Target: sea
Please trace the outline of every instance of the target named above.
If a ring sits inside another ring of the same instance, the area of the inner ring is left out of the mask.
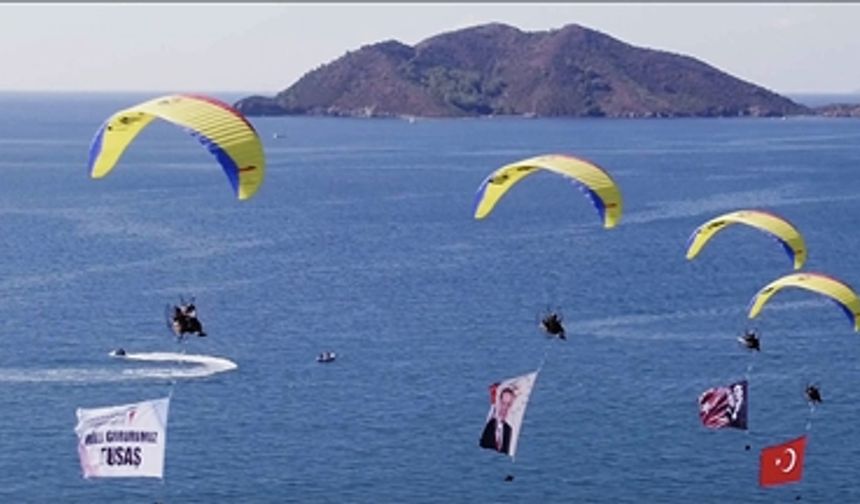
[[[0,103],[0,503],[132,503],[521,503],[860,502],[857,467],[860,462],[860,336],[845,313],[826,296],[790,287],[775,294],[755,320],[746,315],[750,299],[769,282],[795,271],[777,240],[746,225],[731,226],[718,233],[693,261],[685,258],[688,237],[700,224],[723,213],[750,208],[773,212],[792,222],[804,236],[809,258],[803,267],[860,287],[860,120],[810,117],[646,120],[489,118],[477,119],[379,119],[252,117],[268,158],[264,183],[253,199],[239,202],[215,159],[181,128],[156,120],[131,144],[112,173],[100,181],[88,177],[89,143],[107,116],[159,94],[2,94]],[[78,462],[75,410],[125,404],[170,396],[164,479],[84,479]],[[472,218],[476,189],[489,173],[505,164],[545,153],[565,153],[589,159],[611,173],[624,198],[620,225],[606,230],[590,200],[563,178],[545,171],[532,175],[509,191],[486,220]],[[489,410],[489,386],[539,369],[512,458],[477,446]],[[749,429],[710,430],[699,422],[698,398],[705,390],[744,379],[749,383]],[[759,485],[761,449],[807,435],[801,482],[766,488]],[[177,341],[165,324],[165,306],[193,297],[208,337]],[[538,327],[538,316],[549,309],[563,314],[568,341],[547,339]],[[119,347],[141,355],[172,353],[186,359],[119,360],[108,354]],[[762,351],[752,355],[735,340],[748,327],[761,333]],[[802,393],[809,382],[820,386],[824,402],[811,409]],[[315,362],[323,350],[338,354],[331,364]]]

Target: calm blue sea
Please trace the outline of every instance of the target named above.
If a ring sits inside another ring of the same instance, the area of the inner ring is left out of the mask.
[[[791,220],[805,235],[810,255],[805,269],[824,272],[860,287],[860,121],[843,119],[621,120],[468,119],[403,121],[306,118],[252,118],[265,143],[269,167],[264,185],[252,201],[238,202],[213,158],[191,137],[170,124],[154,124],[131,146],[109,178],[91,181],[86,169],[89,142],[105,117],[152,95],[3,95],[0,105],[0,502],[256,503],[783,502],[860,502],[856,468],[860,462],[860,337],[839,308],[822,297],[797,289],[780,292],[751,323],[745,306],[758,288],[793,270],[782,248],[767,235],[739,225],[720,232],[694,262],[684,258],[687,237],[700,223],[724,212],[750,207],[771,210]],[[172,391],[164,480],[83,480],[77,460],[74,409],[161,398]],[[506,163],[551,151],[587,157],[610,171],[624,193],[624,215],[617,229],[604,230],[590,201],[563,179],[547,174],[534,175],[510,192],[486,221],[472,220],[473,193],[487,173]],[[534,370],[547,355],[531,397],[515,461],[476,446],[488,408],[488,384]],[[813,414],[802,483],[770,489],[757,486],[759,449],[806,433],[809,412],[801,391],[808,381],[820,383],[825,402]],[[707,431],[697,420],[697,397],[704,389],[743,378],[750,365],[750,431]],[[106,355],[119,346],[134,352],[183,351],[233,360],[238,369],[203,377],[162,378],[166,364],[121,362]],[[164,325],[164,305],[193,293],[209,337],[177,345]],[[548,306],[562,308],[570,335],[568,342],[546,341],[536,328],[536,315]],[[748,325],[762,331],[763,353],[752,358],[734,340]],[[324,349],[338,352],[336,363],[319,366],[314,357]]]

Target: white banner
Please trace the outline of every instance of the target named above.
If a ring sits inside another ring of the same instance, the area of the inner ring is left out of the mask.
[[[78,450],[84,478],[97,477],[163,477],[167,417],[170,397],[166,398],[123,405],[89,409],[77,408],[78,423],[75,429],[78,439]]]
[[[490,408],[479,443],[481,447],[494,450],[515,457],[522,421],[531,391],[537,376],[537,371],[495,383],[490,386]]]

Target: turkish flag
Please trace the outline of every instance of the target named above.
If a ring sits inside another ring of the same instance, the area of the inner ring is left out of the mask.
[[[761,452],[759,482],[761,486],[771,486],[800,481],[802,477],[803,465],[807,436],[805,435],[785,443],[764,448]]]

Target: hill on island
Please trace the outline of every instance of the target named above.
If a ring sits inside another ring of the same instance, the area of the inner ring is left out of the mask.
[[[238,101],[235,106],[246,115],[420,116],[443,117],[502,115],[597,117],[697,117],[780,116],[812,113],[810,109],[764,88],[739,79],[692,57],[630,45],[607,35],[575,24],[544,32],[524,32],[508,25],[493,23],[437,35],[412,46],[392,40],[364,46],[310,72],[274,97],[252,96]]]

